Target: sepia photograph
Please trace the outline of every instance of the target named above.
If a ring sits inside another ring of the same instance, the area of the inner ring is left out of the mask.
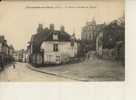
[[[112,0],[108,1],[104,0],[99,0],[95,1],[77,1],[73,2],[69,1],[57,2],[3,2],[0,5],[0,82],[48,82],[53,81],[76,82],[101,82],[114,81],[116,82],[121,81],[125,81],[125,9],[125,5],[124,0]]]

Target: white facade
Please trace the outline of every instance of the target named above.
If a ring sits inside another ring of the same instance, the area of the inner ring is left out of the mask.
[[[96,34],[95,30],[96,32],[96,21],[94,19],[90,22],[87,22],[85,26],[82,28],[81,39],[84,40],[94,40]]]
[[[99,56],[102,56],[103,50],[103,32],[100,32],[97,37],[96,40],[96,51]]]
[[[65,62],[66,62],[71,58],[76,56],[77,54],[77,44],[78,43],[74,42],[74,46],[73,44],[72,46],[70,41],[65,42],[64,40],[64,42],[52,41],[44,41],[41,46],[42,51],[43,49],[44,55],[44,61],[45,65],[47,63],[53,63],[57,64],[55,63],[59,64]]]
[[[13,56],[16,62],[17,61],[19,60],[19,57],[16,51],[15,53],[14,51]]]
[[[0,41],[0,52],[2,52],[2,43]]]

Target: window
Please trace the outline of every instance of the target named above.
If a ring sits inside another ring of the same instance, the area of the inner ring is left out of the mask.
[[[58,44],[53,44],[53,51],[56,51],[54,52],[58,51]]]
[[[58,35],[53,34],[53,40],[58,40]]]
[[[60,56],[56,56],[56,61],[59,62],[60,62]]]

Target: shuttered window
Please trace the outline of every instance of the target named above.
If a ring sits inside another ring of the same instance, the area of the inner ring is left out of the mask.
[[[53,51],[56,52],[58,51],[58,44],[53,44]]]

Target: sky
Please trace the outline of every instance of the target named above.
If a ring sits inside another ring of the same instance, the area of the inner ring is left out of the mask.
[[[53,2],[2,2],[0,5],[0,35],[4,35],[10,45],[11,43],[15,48],[16,49],[21,49],[25,48],[28,41],[30,41],[31,35],[36,33],[36,29],[38,25],[39,24],[43,24],[44,27],[49,27],[49,24],[53,23],[55,25],[55,29],[59,30],[60,26],[64,24],[66,32],[70,33],[71,35],[74,31],[76,33],[76,37],[80,39],[81,31],[82,27],[86,24],[87,21],[91,21],[94,17],[96,21],[96,23],[109,23],[113,20],[117,19],[123,15],[124,13],[124,4],[122,1],[118,0],[119,1],[102,1],[92,2],[88,1],[80,2]],[[47,8],[47,6],[50,7],[52,6],[54,8]],[[68,8],[68,6],[75,7],[73,8]],[[82,6],[83,8],[78,8]],[[59,7],[60,8],[55,8],[55,7]]]

